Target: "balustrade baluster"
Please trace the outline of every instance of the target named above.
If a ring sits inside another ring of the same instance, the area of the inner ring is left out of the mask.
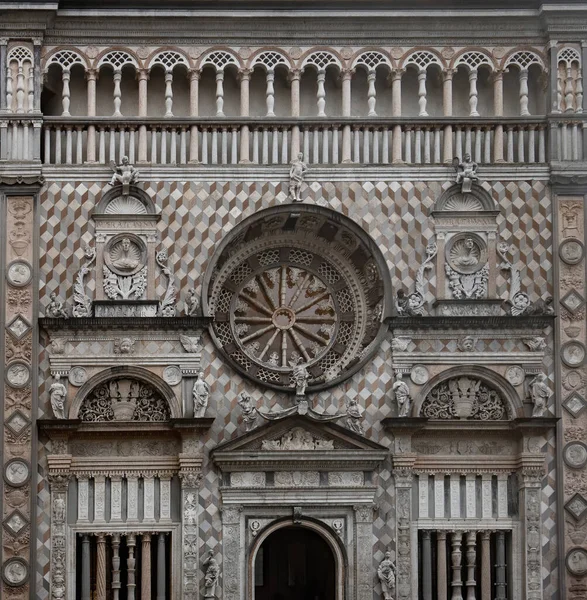
[[[470,116],[475,117],[479,116],[477,109],[478,101],[477,80],[478,74],[477,69],[471,69],[469,72],[469,100]]]
[[[143,533],[141,542],[142,546],[141,559],[141,600],[151,600],[151,533]]]
[[[312,141],[313,145],[312,152],[312,162],[318,165],[320,161],[319,158],[319,128],[316,127],[312,129]]]
[[[452,125],[444,125],[443,144],[443,163],[451,163],[454,153],[453,148],[453,130]]]
[[[389,136],[390,132],[388,128],[384,127],[382,130],[382,164],[389,164],[390,160],[389,151]]]
[[[436,532],[437,544],[437,600],[447,600],[447,566],[446,543],[446,532],[441,530]]]
[[[432,152],[431,143],[431,131],[429,127],[426,127],[424,133],[424,160],[425,164],[431,164],[431,156]]]
[[[122,94],[121,89],[121,82],[122,74],[120,68],[115,68],[113,76],[114,86],[113,97],[114,111],[113,116],[118,117],[122,116],[120,111],[121,105],[121,98]]]
[[[482,162],[482,128],[476,126],[475,131],[475,158],[474,160],[478,163]]]
[[[51,160],[51,127],[45,124],[44,133],[44,164],[50,164]]]
[[[156,126],[152,126],[151,131],[151,162],[153,165],[157,164],[157,130]]]
[[[127,600],[135,600],[136,581],[135,576],[136,559],[135,557],[136,537],[134,533],[130,533],[126,535],[128,553],[127,564]]]
[[[376,73],[374,69],[373,71],[369,71],[367,78],[368,82],[368,116],[373,117],[377,116],[376,109],[376,88],[375,84],[376,80]]]
[[[262,127],[262,137],[261,160],[263,165],[268,164],[269,160],[269,138],[268,140],[269,135],[267,127]]]
[[[326,104],[325,79],[325,69],[319,69],[317,76],[317,99],[318,117],[326,117],[325,108]]]
[[[159,164],[163,165],[167,164],[167,129],[165,126],[161,126],[160,149],[160,159]]]
[[[274,73],[273,69],[267,69],[266,76],[266,117],[275,117],[274,106],[275,101],[274,94]]]
[[[360,129],[357,127],[353,127],[353,163],[360,163]]]
[[[174,126],[172,129],[171,127],[170,148],[170,164],[175,165],[177,164],[177,147],[178,143],[177,134],[177,130]]]
[[[121,588],[120,569],[120,558],[119,554],[120,542],[120,534],[115,532],[112,536],[112,581],[111,585],[112,589],[112,600],[119,600],[120,588]]]
[[[96,569],[96,600],[106,600],[106,539],[105,534],[99,533],[97,536]]]
[[[56,126],[55,131],[55,164],[62,164],[62,149],[61,130],[60,126]],[[13,140],[15,136],[13,128]]]
[[[513,126],[507,126],[507,162],[511,163],[514,162],[514,133]]]
[[[197,163],[199,162],[198,131],[198,127],[193,125],[190,129],[190,139],[189,143],[190,151],[190,157],[189,159],[190,163]]]
[[[409,164],[412,162],[412,131],[411,127],[406,127],[405,136],[405,150],[404,154],[405,158],[405,162]]]
[[[106,136],[104,127],[100,127],[99,132],[99,163],[104,164],[106,163],[106,152],[105,150],[106,146],[106,142],[105,138]]]
[[[255,127],[253,133],[253,163],[259,164],[259,128]]]
[[[136,141],[135,131],[136,131],[134,126],[131,126],[129,130],[129,147],[128,154],[130,164],[135,164],[135,147]]]
[[[109,161],[119,162],[116,159],[116,127],[109,127]]]
[[[276,127],[272,127],[272,151],[271,164],[279,164],[279,129]]]
[[[579,160],[579,154],[578,131],[578,127],[577,123],[573,123],[571,132],[572,152],[572,160]]]
[[[126,156],[126,131],[124,126],[120,126],[118,130],[119,140],[119,151],[118,155],[120,160],[121,160],[123,156]]]
[[[373,131],[373,164],[380,164],[380,128],[375,127]]]
[[[523,126],[518,126],[518,137],[517,144],[518,148],[517,155],[518,153],[517,160],[518,163],[523,163],[525,160],[525,131]]]
[[[322,164],[328,164],[329,160],[329,127],[322,127]]]
[[[392,163],[397,164],[402,163],[403,159],[402,146],[402,130],[401,125],[396,125],[393,127],[392,140]]]
[[[481,575],[481,600],[492,600],[491,587],[491,566],[490,543],[491,531],[483,531],[481,534],[481,567],[480,571]]]
[[[434,147],[433,164],[441,164],[441,130],[439,127],[435,127],[433,136],[434,136]]]
[[[76,126],[76,164],[83,164],[83,130],[81,126]]]
[[[223,71],[218,71],[216,74],[216,117],[225,117],[223,110],[224,102],[224,97],[223,85],[224,75]]]
[[[222,127],[221,132],[221,164],[224,165],[228,164],[228,131],[227,127]]]
[[[414,156],[414,163],[418,164],[422,164],[422,143],[421,128],[416,126],[415,131]]]
[[[368,165],[371,161],[370,150],[370,141],[371,133],[370,128],[364,126],[363,131],[363,163]]]
[[[476,531],[469,531],[466,535],[466,547],[467,545],[466,553],[467,575],[466,585],[467,591],[466,600],[476,600],[476,583],[475,579],[476,559],[477,554],[476,551]]]
[[[25,121],[22,126],[23,139],[22,148],[22,159],[26,160],[30,160],[31,158],[29,155],[29,124]]]
[[[460,159],[458,160],[462,160],[463,156],[463,148],[462,131],[462,127],[460,126],[456,126],[456,130],[455,134],[456,140],[455,147],[456,145],[456,156]]]
[[[545,128],[541,126],[539,129],[539,145],[538,160],[541,164],[546,162],[546,145],[545,132]]]
[[[530,124],[528,135],[528,163],[535,163],[535,126]]]
[[[569,160],[569,144],[568,127],[568,123],[562,123],[562,160]]]
[[[310,138],[309,140],[310,131],[308,127],[304,127],[303,134],[304,135],[303,142],[303,149],[304,159],[309,162],[310,160]]]
[[[487,126],[484,130],[484,162],[488,164],[491,163],[491,128]]]
[[[218,164],[218,130],[216,127],[212,127],[212,133],[211,131],[212,136],[211,143],[211,164],[215,165]]]
[[[71,116],[70,111],[70,72],[69,68],[62,68],[62,116],[67,117]],[[30,110],[30,103],[29,105],[29,112]]]
[[[472,130],[471,126],[466,126],[465,129],[465,154],[469,154],[471,156],[473,155],[472,148]]]
[[[288,129],[286,125],[282,129],[281,157],[281,164],[288,164],[288,150],[289,146],[288,133]]]
[[[419,106],[419,116],[424,117],[428,116],[426,109],[427,102],[427,98],[426,83],[427,73],[426,69],[422,68],[418,70],[418,94],[419,98],[418,102]]]
[[[239,160],[238,159],[238,130],[236,126],[231,127],[231,161],[230,159],[231,164],[238,164]]]
[[[451,600],[463,600],[462,591],[461,566],[462,564],[462,553],[461,548],[462,532],[456,531],[452,533],[451,540],[452,546],[451,559],[452,579],[451,583],[452,591]]]

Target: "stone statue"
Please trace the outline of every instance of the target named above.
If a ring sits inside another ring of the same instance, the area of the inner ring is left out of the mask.
[[[50,399],[53,412],[56,419],[65,419],[65,404],[67,393],[65,385],[60,382],[60,375],[56,374],[54,378],[55,380],[49,388]]]
[[[200,308],[200,300],[197,294],[195,289],[190,289],[185,300],[185,316],[198,316]]]
[[[308,167],[303,161],[303,153],[299,153],[297,158],[291,161],[290,173],[289,192],[290,197],[293,202],[300,202],[302,201],[300,192],[302,183],[303,183],[305,175],[308,171]]]
[[[249,431],[252,429],[257,418],[257,409],[252,399],[249,394],[245,390],[239,394],[238,399],[238,403],[242,411],[243,421],[245,424],[245,430]]]
[[[525,311],[524,314],[529,316],[533,316],[554,315],[553,298],[550,296],[548,296],[544,299],[540,298],[530,304]]]
[[[420,316],[424,315],[424,297],[418,292],[414,292],[410,295],[406,295],[404,290],[399,289],[396,294],[396,309],[398,316]]]
[[[206,571],[204,581],[205,590],[204,593],[204,598],[216,598],[216,588],[218,583],[220,572],[220,568],[214,556],[213,550],[209,550],[208,555],[204,562],[204,566],[206,567]]]
[[[456,156],[453,160],[453,165],[457,173],[456,179],[456,183],[461,185],[461,190],[463,194],[471,191],[473,182],[479,179],[477,175],[478,164],[471,160],[471,157],[469,153],[465,154],[462,163]]]
[[[296,391],[296,396],[304,396],[307,386],[310,375],[304,364],[297,363],[292,364],[293,368],[292,377],[295,385]]]
[[[362,435],[364,432],[362,422],[363,417],[365,409],[357,403],[356,399],[349,399],[347,403],[346,414],[347,415],[346,422],[347,426],[350,430]]]
[[[193,400],[194,416],[199,418],[204,417],[205,411],[208,405],[208,402],[210,390],[209,386],[204,380],[204,375],[203,371],[200,371],[194,384],[193,389]]]
[[[381,584],[383,596],[384,600],[394,600],[396,587],[395,565],[391,559],[391,552],[386,552],[384,558],[379,565],[377,571],[377,575]]]
[[[530,383],[530,395],[534,406],[532,413],[532,417],[543,417],[545,412],[547,409],[547,403],[550,396],[550,389],[547,383],[547,376],[543,373],[539,373]]]
[[[129,160],[127,156],[123,156],[120,166],[113,161],[110,162],[110,166],[114,172],[109,185],[113,186],[117,184],[121,184],[123,188],[123,195],[128,197],[130,184],[133,184],[138,182],[139,171],[133,166],[129,164]]]
[[[456,243],[453,247],[454,256],[451,256],[453,265],[460,267],[475,267],[479,262],[479,257],[480,253],[477,245],[472,238],[468,237],[458,247]],[[453,254],[452,250],[450,254]]]
[[[110,258],[112,266],[121,271],[132,271],[138,268],[141,263],[141,253],[138,247],[131,242],[129,238],[123,238],[122,241],[116,244],[110,250]]]
[[[392,387],[398,407],[398,417],[406,417],[410,416],[411,408],[411,400],[409,387],[402,379],[402,374],[398,373],[396,376],[396,380]]]
[[[49,318],[68,318],[68,315],[64,306],[64,303],[59,300],[56,293],[52,292],[50,295],[50,302],[46,310],[46,316]]]

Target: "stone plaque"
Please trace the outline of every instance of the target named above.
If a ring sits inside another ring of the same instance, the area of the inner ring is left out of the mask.
[[[416,365],[411,368],[410,377],[413,383],[417,385],[423,385],[428,381],[429,377],[429,373],[427,368],[423,365]]]
[[[576,341],[571,341],[566,343],[562,346],[560,351],[562,360],[565,365],[569,367],[580,367],[585,361],[586,350],[583,343]]]
[[[2,578],[6,584],[12,587],[17,587],[22,585],[27,581],[29,572],[28,564],[23,558],[14,557],[5,562],[2,569]]]
[[[566,558],[566,566],[568,571],[572,574],[579,577],[583,576],[587,574],[587,552],[584,548],[576,547],[568,551]]]
[[[4,521],[4,527],[14,536],[18,536],[28,524],[28,520],[18,510],[14,510]]]
[[[13,434],[14,436],[18,438],[26,428],[30,421],[20,410],[15,410],[11,415],[6,422],[6,425]]]
[[[13,318],[7,326],[8,330],[13,337],[18,340],[22,339],[28,332],[31,328],[31,327],[27,320],[22,316],[22,315],[18,315]]]
[[[158,312],[158,302],[143,302],[103,301],[94,301],[93,305],[94,309],[94,315],[97,317],[156,317]]]
[[[565,505],[565,510],[571,514],[575,520],[580,521],[587,512],[587,501],[580,493],[576,493],[569,500]]]
[[[574,265],[578,263],[583,259],[584,253],[584,246],[578,239],[572,238],[564,241],[559,248],[559,255],[562,261],[569,265]]]
[[[182,381],[182,376],[181,369],[177,366],[172,365],[165,368],[163,372],[163,378],[165,382],[172,386],[178,385]]]
[[[521,385],[524,381],[525,377],[525,372],[523,368],[519,366],[512,366],[507,369],[505,374],[506,378],[513,386],[517,386]]]
[[[578,469],[583,468],[587,463],[587,446],[585,443],[578,441],[568,443],[564,448],[563,453],[563,458],[568,467]]]
[[[587,406],[587,401],[581,395],[576,392],[574,392],[563,401],[562,406],[575,418],[579,416]]]
[[[30,383],[31,375],[30,366],[24,362],[18,361],[14,361],[7,366],[5,376],[7,382],[11,387],[18,388],[26,387]]]
[[[577,291],[573,289],[568,292],[560,301],[561,305],[568,311],[573,314],[577,311],[582,308],[585,303],[583,296]]]
[[[10,263],[7,270],[7,279],[10,284],[16,287],[22,287],[28,285],[32,278],[32,268],[30,264],[23,260],[17,260]]]
[[[25,485],[28,481],[30,477],[30,466],[28,462],[20,458],[14,458],[5,465],[4,477],[6,482],[14,487],[19,487]]]
[[[86,369],[80,366],[75,366],[71,368],[68,377],[69,381],[72,385],[77,387],[83,385],[87,380],[87,373]]]

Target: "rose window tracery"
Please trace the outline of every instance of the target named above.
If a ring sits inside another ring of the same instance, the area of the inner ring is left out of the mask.
[[[313,214],[304,214],[301,208],[294,217],[286,215],[288,207],[277,207],[256,218],[262,222],[245,228],[245,233],[238,228],[223,244],[209,269],[204,291],[209,313],[214,316],[211,332],[217,346],[236,368],[248,377],[269,386],[294,391],[293,368],[299,364],[305,366],[310,375],[308,389],[321,389],[343,379],[367,357],[381,329],[384,303],[384,286],[381,264],[361,242],[360,236],[337,223],[329,222],[331,211],[312,209]]]

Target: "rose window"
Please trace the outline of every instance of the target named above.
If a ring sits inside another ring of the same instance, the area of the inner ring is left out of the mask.
[[[244,236],[239,227],[226,238],[208,271],[203,293],[209,314],[215,317],[210,331],[217,346],[236,368],[248,377],[269,386],[293,391],[292,369],[302,363],[310,374],[309,389],[318,389],[332,385],[360,367],[371,350],[380,332],[384,305],[381,263],[372,256],[361,242],[361,235],[338,224],[329,228],[330,211],[311,207],[318,215],[303,215],[304,208],[296,210],[295,220],[287,216],[288,206],[263,211],[241,225],[247,230]],[[261,221],[261,225],[245,225],[250,220]],[[328,239],[320,236],[328,228]]]

